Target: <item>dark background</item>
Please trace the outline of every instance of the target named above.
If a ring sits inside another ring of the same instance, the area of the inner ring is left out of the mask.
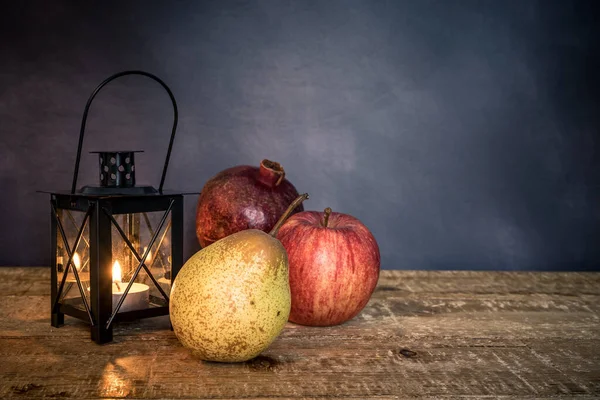
[[[599,103],[598,16],[591,1],[344,0],[298,1],[266,1],[128,1],[124,2],[10,1],[0,2],[0,186],[1,190],[0,265],[47,265],[49,261],[49,199],[35,190],[70,188],[82,110],[90,93],[103,78],[125,69],[143,69],[158,75],[171,86],[180,105],[180,124],[165,188],[198,191],[209,178],[222,169],[239,164],[257,164],[264,158],[280,161],[298,190],[312,194],[305,208],[321,210],[326,206],[359,217],[372,231],[380,244],[383,269],[487,269],[600,270],[600,169],[598,153]],[[90,115],[79,183],[96,183],[97,159],[86,151],[102,149],[146,149],[137,159],[137,180],[158,185],[172,118],[168,97],[156,83],[141,77],[126,77],[108,87],[97,97]],[[186,198],[186,257],[197,249],[193,221],[197,197]]]

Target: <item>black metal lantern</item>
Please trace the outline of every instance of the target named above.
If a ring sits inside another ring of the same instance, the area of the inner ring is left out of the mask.
[[[51,323],[55,328],[64,324],[64,314],[87,321],[91,324],[91,338],[98,343],[112,342],[113,323],[169,314],[169,296],[171,285],[183,263],[183,193],[162,191],[177,126],[178,114],[175,98],[167,85],[154,75],[143,71],[125,71],[107,78],[91,94],[83,114],[72,186],[70,192],[51,192],[51,239],[52,251]],[[87,117],[90,106],[97,93],[109,82],[124,75],[143,75],[156,81],[167,91],[174,109],[174,121],[159,188],[148,186],[136,186],[134,154],[138,151],[98,151],[100,186],[86,186],[76,191],[77,179]]]

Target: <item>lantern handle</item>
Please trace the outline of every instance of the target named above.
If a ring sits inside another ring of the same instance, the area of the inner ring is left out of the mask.
[[[72,186],[71,190],[71,194],[75,194],[77,183],[80,160],[88,112],[92,102],[100,90],[108,83],[120,77],[128,75],[142,75],[150,78],[159,83],[167,92],[172,102],[174,114],[174,118],[170,140],[161,178],[160,185],[158,190],[162,195],[163,185],[165,180],[177,126],[178,120],[178,110],[176,101],[172,92],[168,86],[158,77],[150,73],[139,70],[130,70],[117,73],[109,77],[97,86],[90,96],[85,107],[82,120],[78,145],[77,157],[76,160]]]

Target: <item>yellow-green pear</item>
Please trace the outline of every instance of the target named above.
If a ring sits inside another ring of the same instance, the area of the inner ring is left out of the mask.
[[[170,318],[176,336],[182,344],[203,360],[223,362],[241,362],[255,357],[268,347],[280,333],[288,319],[291,303],[287,254],[283,246],[275,237],[279,228],[292,211],[307,198],[309,194],[303,194],[294,201],[269,233],[254,229],[237,232],[218,241],[199,251],[188,260],[175,278],[170,297]]]

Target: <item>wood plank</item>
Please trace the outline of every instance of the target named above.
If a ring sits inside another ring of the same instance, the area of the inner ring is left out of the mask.
[[[76,347],[84,347],[76,354],[66,354],[59,340],[54,341],[26,338],[12,340],[11,345],[23,349],[37,348],[34,355],[16,354],[5,357],[0,373],[3,382],[9,379],[12,383],[0,390],[2,397],[10,396],[15,387],[31,384],[43,387],[46,393],[58,393],[72,387],[71,397],[85,398],[97,396],[158,398],[193,394],[209,397],[247,396],[264,397],[343,396],[397,395],[412,396],[475,395],[505,395],[555,396],[575,394],[600,394],[598,385],[593,383],[594,376],[600,376],[600,364],[597,356],[586,363],[584,368],[572,369],[579,362],[555,364],[539,356],[542,348],[534,352],[525,347],[476,347],[472,346],[448,347],[448,343],[441,347],[427,346],[419,341],[406,342],[412,353],[401,353],[394,344],[378,341],[352,341],[341,346],[336,342],[326,351],[327,344],[312,346],[304,340],[279,340],[257,360],[241,364],[208,363],[197,360],[173,338],[154,341],[137,342],[131,351],[132,342],[100,347],[87,342],[78,341]],[[586,352],[600,345],[598,340],[582,341],[575,347],[568,341],[554,342],[552,346],[569,347],[570,360],[587,358]],[[350,379],[354,374],[360,374],[360,380]],[[44,364],[36,363],[43,356]],[[305,375],[310,370],[310,379]]]
[[[472,295],[483,294],[527,294],[531,293],[569,296],[590,295],[600,295],[600,273],[592,272],[539,272],[455,271],[421,271],[399,270],[382,270],[376,295],[386,296],[386,292],[392,291],[414,293],[467,293]],[[0,267],[0,296],[23,295],[49,295],[50,271],[49,267]]]
[[[474,271],[407,271],[395,270],[382,272],[378,285],[379,292],[396,291],[415,293],[466,293],[470,295],[485,294],[528,294],[532,293],[571,296],[588,295],[600,295],[600,273],[594,272],[520,272]]]
[[[276,341],[258,358],[242,364],[202,363],[181,346],[170,329],[167,316],[118,325],[115,330],[115,343],[99,346],[90,341],[88,325],[67,316],[64,328],[56,329],[49,326],[48,270],[41,268],[0,268],[0,297],[0,398],[45,398],[50,397],[91,398],[290,398],[325,397],[398,399],[418,397],[436,399],[473,398],[513,399],[564,398],[592,399],[600,397],[600,274],[383,271],[377,290],[365,310],[354,320],[336,327],[320,328],[288,324]]]
[[[492,303],[475,299],[465,299],[458,303],[426,300],[386,299],[372,299],[360,315],[353,320],[338,327],[320,328],[305,328],[289,323],[286,330],[298,330],[297,334],[310,336],[314,333],[349,337],[369,335],[373,336],[408,335],[416,337],[431,336],[453,337],[468,335],[490,338],[503,336],[516,339],[539,338],[564,338],[583,339],[600,337],[600,314],[597,306],[574,302],[571,298],[564,299],[542,300],[543,307],[537,300],[519,299]],[[71,317],[65,317],[66,326],[58,329],[49,326],[49,301],[47,296],[13,296],[4,298],[0,306],[0,313],[5,317],[0,320],[0,336],[49,335],[88,335],[87,325]],[[157,317],[119,325],[116,335],[139,334],[169,329],[168,317]]]
[[[39,295],[50,296],[50,267],[0,267],[0,297],[8,296],[31,295]]]

